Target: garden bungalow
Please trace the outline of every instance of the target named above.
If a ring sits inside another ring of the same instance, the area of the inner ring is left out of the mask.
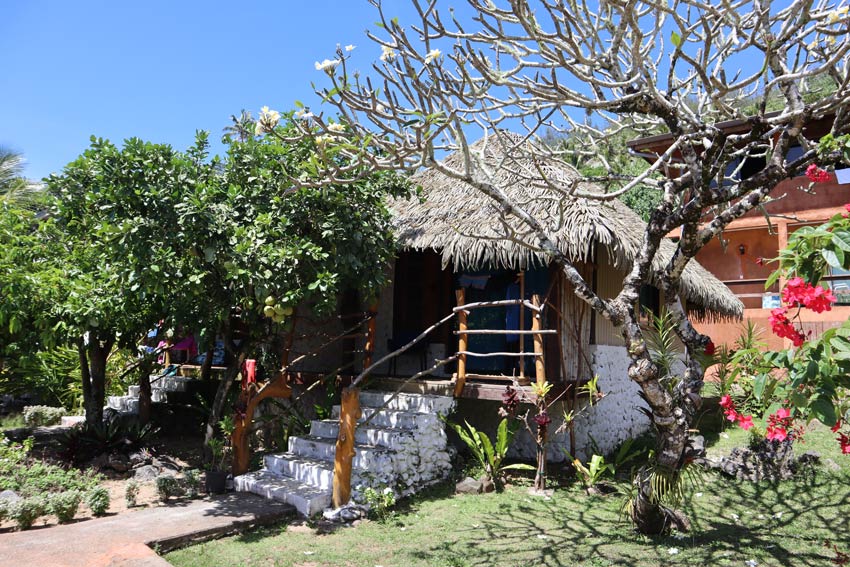
[[[377,367],[372,383],[395,390],[401,381],[456,353],[470,353],[422,380],[406,385],[408,391],[449,394],[459,397],[459,411],[481,423],[497,419],[496,409],[508,383],[526,384],[541,370],[565,400],[575,401],[579,386],[596,375],[605,397],[598,406],[577,422],[572,444],[564,431],[555,441],[580,454],[593,442],[603,451],[645,430],[649,421],[637,408],[637,387],[627,378],[628,357],[619,331],[577,298],[561,272],[548,264],[543,254],[508,239],[496,205],[488,196],[435,170],[430,168],[414,175],[411,181],[422,189],[421,198],[397,199],[391,203],[400,252],[390,275],[391,283],[382,293],[376,305],[373,360],[378,360],[444,318],[459,304],[517,299],[540,302],[542,309],[541,355],[535,355],[532,310],[512,305],[470,310],[466,324],[469,333],[460,333],[457,318],[437,328],[404,354]],[[640,247],[645,223],[619,200],[602,202],[579,198],[553,199],[551,191],[532,187],[495,165],[505,158],[496,138],[476,142],[470,150],[482,153],[496,174],[496,184],[550,228],[556,243],[604,299],[618,294],[625,274]],[[724,284],[693,261],[683,273],[682,287],[689,311],[698,317],[711,319],[740,318],[744,306]],[[548,176],[567,182],[579,176],[571,167],[538,162]],[[657,288],[647,285],[641,295],[641,304],[656,311],[662,303]],[[664,241],[655,264],[662,265],[673,251],[674,244]],[[516,219],[506,221],[516,235],[523,233]],[[458,153],[446,157],[448,167],[458,167]],[[531,163],[513,163],[513,169],[533,171]],[[556,461],[565,457],[560,450],[548,452]]]

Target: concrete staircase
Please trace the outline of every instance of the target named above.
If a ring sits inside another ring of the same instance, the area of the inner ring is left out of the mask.
[[[188,385],[195,379],[182,376],[172,376],[150,375],[151,387],[151,398],[153,403],[166,403],[168,400],[168,392],[186,392]],[[124,414],[137,414],[139,407],[139,386],[129,386],[127,395],[123,396],[108,396],[106,408],[111,409]]]
[[[449,415],[455,405],[452,397],[403,393],[391,400],[392,393],[365,390],[359,395],[362,412],[361,424],[371,416],[375,417],[367,424],[358,426],[355,436],[356,455],[353,462],[352,495],[357,502],[366,486],[378,489],[390,488],[399,496],[408,495],[445,477],[450,469],[450,453],[441,416]],[[264,469],[236,477],[234,483],[237,490],[251,492],[293,505],[302,515],[313,516],[331,505],[335,445],[339,427],[339,406],[333,407],[332,419],[312,421],[309,435],[289,438],[288,452],[264,456]],[[387,408],[379,410],[388,401]]]

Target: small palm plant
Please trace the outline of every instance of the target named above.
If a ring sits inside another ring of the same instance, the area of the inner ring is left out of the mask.
[[[469,448],[473,455],[485,472],[485,476],[493,483],[497,490],[501,490],[504,485],[504,475],[506,470],[527,470],[534,471],[535,468],[527,464],[518,463],[507,465],[502,465],[507,451],[516,432],[516,428],[509,425],[509,420],[505,418],[499,422],[494,445],[485,432],[478,430],[465,420],[465,427],[454,423],[449,423],[461,439]]]

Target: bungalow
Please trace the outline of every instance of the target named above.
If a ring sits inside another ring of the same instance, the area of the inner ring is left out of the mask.
[[[564,429],[551,438],[550,459],[558,462],[570,454],[581,456],[612,450],[625,439],[644,433],[650,423],[639,407],[638,388],[627,377],[628,358],[619,331],[575,296],[571,285],[541,252],[517,242],[524,230],[517,220],[503,217],[490,197],[431,168],[415,174],[411,180],[421,188],[421,197],[391,201],[400,250],[387,285],[376,302],[368,339],[360,344],[369,365],[425,333],[422,338],[401,355],[376,365],[367,387],[388,392],[405,391],[398,397],[362,391],[363,415],[374,421],[357,428],[353,484],[375,482],[376,477],[402,494],[445,474],[448,458],[443,427],[431,414],[457,412],[450,420],[466,420],[485,429],[498,421],[497,407],[508,384],[529,394],[529,377],[548,379],[563,401],[558,411],[580,405],[579,387],[595,376],[605,397],[568,430]],[[494,171],[495,183],[547,226],[556,243],[603,298],[614,297],[639,249],[645,223],[619,200],[604,202],[557,195],[496,166],[507,158],[501,144],[512,135],[480,140],[471,146]],[[290,440],[290,455],[266,458],[266,471],[240,478],[242,488],[268,495],[275,494],[273,474],[282,473],[299,478],[324,478],[319,485],[328,490],[332,476],[333,445],[340,426],[339,421],[314,428],[309,441]],[[726,286],[694,262],[683,272],[682,291],[692,314],[709,318],[740,318],[743,307]],[[514,171],[543,171],[566,182],[579,176],[573,169],[554,163],[511,163]],[[409,443],[399,443],[396,436],[410,433],[393,429],[405,418],[398,412],[414,412],[426,431],[412,435]],[[345,363],[343,349],[300,368],[322,373]],[[325,461],[325,474],[301,475],[293,461],[306,458]],[[528,436],[516,438],[514,456],[534,458],[535,445]],[[641,305],[657,310],[661,302],[657,288],[649,284],[641,293]],[[373,447],[396,447],[396,462],[381,461]],[[428,370],[437,360],[453,360],[424,378],[410,381],[410,377]],[[665,241],[655,262],[658,267],[673,253],[674,245]],[[461,156],[453,153],[444,160],[447,167],[458,167]],[[379,409],[384,406],[388,418],[372,418]],[[410,453],[412,445],[420,448],[420,454]]]

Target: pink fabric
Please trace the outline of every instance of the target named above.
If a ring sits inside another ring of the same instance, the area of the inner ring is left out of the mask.
[[[187,357],[187,361],[190,361],[196,357],[198,353],[197,344],[193,335],[189,334],[184,338],[173,346],[171,350],[184,350],[188,351]]]
[[[246,359],[243,365],[242,372],[242,388],[245,389],[248,385],[256,382],[256,359]]]

